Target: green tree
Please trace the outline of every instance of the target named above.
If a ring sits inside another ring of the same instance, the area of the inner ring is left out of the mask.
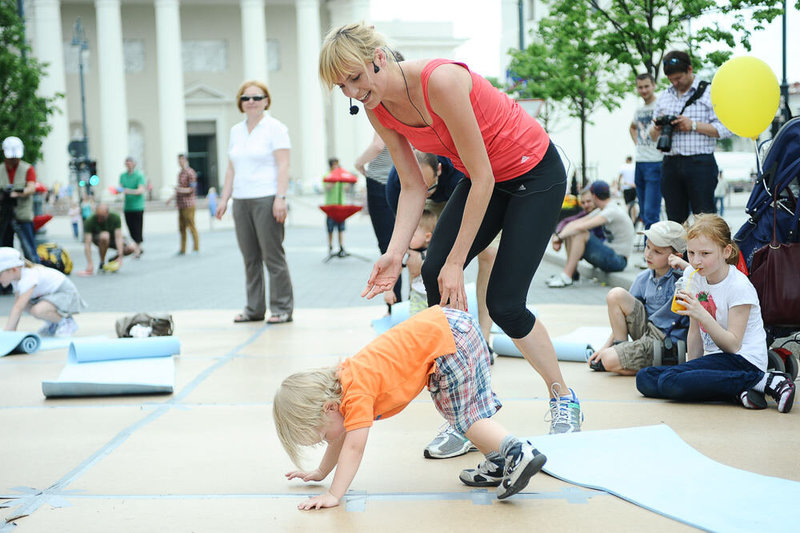
[[[580,121],[581,177],[586,180],[586,126],[592,123],[590,117],[597,109],[604,108],[610,111],[618,107],[623,97],[629,89],[628,79],[619,76],[618,66],[612,57],[597,46],[598,30],[602,29],[603,21],[598,19],[597,14],[585,0],[556,0],[551,2],[548,16],[540,21],[532,43],[524,50],[511,52],[512,58],[509,69],[513,78],[520,81],[512,88],[521,98],[543,98],[549,102],[559,102],[570,116]]]
[[[63,95],[49,98],[40,96],[37,93],[41,78],[44,74],[44,65],[32,57],[30,48],[25,41],[24,24],[17,12],[16,2],[12,0],[0,0],[0,139],[13,135],[19,137],[25,145],[25,160],[34,163],[40,159],[42,141],[52,129],[47,120],[56,110],[55,101]]]
[[[643,72],[650,72],[657,80],[661,71],[660,65],[664,54],[673,48],[687,50],[693,58],[696,71],[702,64],[710,64],[718,67],[731,56],[737,43],[741,43],[746,50],[750,50],[750,37],[753,31],[764,30],[764,25],[783,13],[780,0],[583,0],[591,6],[602,21],[597,34],[597,45],[606,53],[618,62],[631,68],[630,77]],[[715,13],[728,15],[725,19],[731,22],[730,27],[721,26],[717,21],[701,27],[701,16]],[[699,47],[715,43],[722,45],[720,49],[701,54]]]

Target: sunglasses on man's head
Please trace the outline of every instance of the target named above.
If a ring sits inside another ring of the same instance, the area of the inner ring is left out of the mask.
[[[257,102],[262,100],[266,98],[267,97],[263,95],[245,96],[244,95],[240,97],[240,101],[242,102],[246,102],[250,100],[257,101]]]
[[[676,57],[672,57],[674,58],[665,59],[663,62],[664,67],[665,66],[672,65],[680,65],[685,63],[680,59]]]

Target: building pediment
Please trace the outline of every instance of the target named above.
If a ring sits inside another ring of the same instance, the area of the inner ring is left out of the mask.
[[[196,83],[185,89],[184,97],[186,104],[229,104],[231,100],[230,96],[203,83]]]

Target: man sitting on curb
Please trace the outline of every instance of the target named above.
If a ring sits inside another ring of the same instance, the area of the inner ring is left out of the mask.
[[[610,191],[608,183],[598,179],[590,187],[593,201],[600,211],[593,216],[587,216],[570,222],[555,234],[555,241],[562,242],[567,253],[567,261],[563,271],[547,280],[547,286],[553,288],[565,287],[571,285],[580,260],[584,259],[594,266],[606,272],[618,272],[626,269],[628,256],[632,253],[634,234],[634,225],[624,209],[610,199]],[[598,239],[591,230],[601,226],[606,240]]]
[[[87,264],[86,270],[77,273],[82,276],[90,276],[94,274],[94,268],[92,258],[92,243],[98,247],[100,262],[99,271],[117,271],[122,265],[122,256],[133,254],[136,250],[132,244],[124,242],[121,226],[121,220],[118,214],[109,212],[109,204],[101,203],[96,207],[96,212],[84,221],[84,247]],[[107,263],[105,261],[106,254],[109,248],[116,250],[118,254]],[[121,255],[118,250],[124,250]],[[114,236],[112,241],[111,234]]]

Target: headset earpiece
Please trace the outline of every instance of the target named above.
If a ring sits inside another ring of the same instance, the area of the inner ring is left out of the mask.
[[[352,104],[352,98],[350,98],[350,104],[349,111],[350,115],[357,115],[359,111],[359,110],[358,106]]]
[[[374,71],[374,73],[378,73],[380,70],[380,69],[373,61]]]

